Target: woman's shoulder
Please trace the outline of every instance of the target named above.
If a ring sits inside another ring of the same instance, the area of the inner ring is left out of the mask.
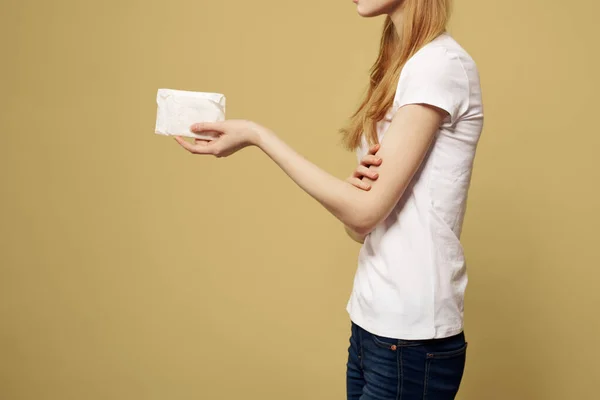
[[[407,104],[430,104],[446,111],[449,115],[449,122],[454,123],[467,113],[472,106],[480,102],[470,95],[480,92],[473,86],[478,85],[478,74],[471,57],[449,34],[442,34],[436,39],[424,46],[409,59],[401,72],[394,100],[394,108],[397,109]]]
[[[414,69],[420,69],[425,67],[442,69],[451,66],[460,66],[467,70],[476,69],[475,61],[471,56],[449,33],[445,32],[429,43],[425,45],[420,49],[407,61],[406,66],[407,70]]]

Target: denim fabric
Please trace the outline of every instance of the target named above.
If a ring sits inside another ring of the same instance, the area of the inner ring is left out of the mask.
[[[382,337],[369,333],[357,325],[352,323],[347,370],[347,400],[447,400],[454,399],[458,391],[465,366],[467,345],[464,333],[441,339],[419,340],[405,340]]]

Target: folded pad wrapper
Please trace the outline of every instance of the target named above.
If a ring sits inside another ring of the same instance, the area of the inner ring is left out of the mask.
[[[192,124],[202,122],[219,122],[225,120],[225,111],[226,99],[223,94],[186,91],[169,89],[159,89],[157,95],[157,116],[155,132],[157,134],[171,136],[180,136],[203,139],[214,139],[219,134],[211,132],[205,132],[201,134],[192,133],[190,130]]]

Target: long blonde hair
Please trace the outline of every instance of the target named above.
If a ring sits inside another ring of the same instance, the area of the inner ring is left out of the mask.
[[[378,143],[377,130],[377,123],[384,118],[393,102],[399,77],[402,69],[406,62],[422,47],[433,40],[445,31],[451,12],[451,0],[404,0],[402,34],[400,38],[390,17],[386,18],[381,39],[379,55],[371,69],[369,88],[358,109],[352,116],[347,127],[341,130],[343,147],[354,151],[360,144],[363,133],[369,145]]]

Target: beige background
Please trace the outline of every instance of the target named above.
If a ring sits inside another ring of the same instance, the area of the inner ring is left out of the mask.
[[[229,118],[250,118],[271,127],[304,156],[342,179],[355,167],[355,155],[342,151],[336,132],[356,105],[377,49],[382,19],[359,19],[350,1],[90,1],[2,0],[0,14],[1,68],[0,383],[1,400],[192,399],[344,399],[345,365],[350,323],[345,312],[359,247],[346,237],[340,223],[300,189],[257,149],[247,149],[226,160],[187,155],[173,140],[153,134],[158,87],[226,93]],[[451,32],[478,62],[485,96],[486,122],[476,161],[463,237],[470,271],[466,321],[470,351],[460,399],[596,399],[600,352],[598,228],[600,221],[598,100],[599,78],[597,17],[600,8],[595,1],[495,1],[457,0]]]

